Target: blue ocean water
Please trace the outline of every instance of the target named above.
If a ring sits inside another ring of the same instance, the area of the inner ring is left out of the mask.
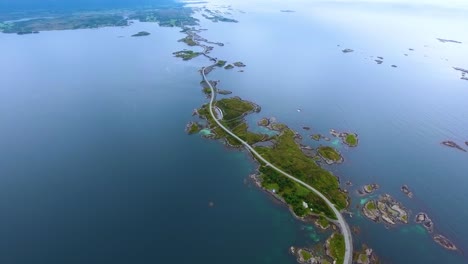
[[[273,116],[300,132],[310,146],[333,145],[344,154],[345,164],[327,167],[341,179],[342,187],[350,192],[354,217],[348,219],[351,225],[360,227],[361,234],[356,236],[356,249],[363,243],[374,248],[386,263],[467,263],[463,254],[468,248],[467,232],[465,221],[468,217],[466,207],[468,182],[466,176],[468,165],[466,152],[441,146],[443,140],[453,140],[463,147],[468,139],[468,109],[465,102],[468,95],[468,84],[453,67],[468,68],[468,38],[462,32],[468,16],[459,15],[464,11],[439,8],[420,8],[369,4],[335,3],[298,4],[294,1],[287,4],[282,3],[266,6],[254,3],[246,4],[235,15],[241,23],[229,25],[203,22],[208,38],[227,43],[226,47],[213,51],[214,56],[232,61],[242,60],[247,65],[246,72],[214,71],[212,78],[221,81],[219,88],[234,90],[236,95],[262,105],[262,112],[249,118],[252,127],[260,118]],[[448,236],[458,247],[460,252],[450,252],[437,245],[426,231],[412,221],[406,226],[387,229],[362,217],[355,206],[363,204],[356,192],[362,185],[375,182],[382,187],[376,194],[390,193],[412,211],[411,218],[420,211],[428,212],[435,224],[435,232]],[[319,133],[329,136],[329,129],[356,132],[361,140],[357,148],[351,149],[335,140],[316,142],[308,138],[312,134]],[[404,184],[408,184],[416,196],[412,199],[407,198],[399,189]],[[440,42],[437,38],[457,40],[463,44]],[[281,8],[297,11],[292,13],[282,13]],[[383,64],[377,64],[374,60],[383,56]],[[351,188],[344,185],[348,179],[354,184]],[[354,49],[353,53],[342,53],[345,48]],[[303,125],[311,127],[311,131],[302,130]]]
[[[294,259],[288,252],[291,245],[313,245],[317,238],[324,239],[327,235],[293,218],[285,207],[254,186],[247,176],[256,169],[250,157],[241,151],[228,149],[218,142],[205,139],[198,135],[189,136],[183,131],[191,117],[192,110],[205,102],[199,83],[201,79],[197,71],[206,61],[202,59],[185,62],[173,57],[172,52],[185,48],[184,44],[176,41],[184,36],[175,28],[159,28],[156,24],[136,23],[129,27],[45,32],[35,35],[19,36],[12,34],[0,34],[0,70],[2,74],[0,85],[0,208],[2,215],[0,222],[0,262],[5,263],[168,263],[177,262],[214,263],[294,263]],[[152,33],[149,37],[133,38],[129,36],[143,30]]]
[[[255,169],[247,153],[227,149],[221,143],[187,135],[183,131],[193,109],[206,102],[200,91],[198,69],[208,62],[202,58],[183,63],[170,54],[186,47],[176,41],[183,36],[177,29],[162,29],[153,24],[138,23],[130,27],[51,32],[25,36],[0,35],[0,131],[0,209],[3,213],[0,242],[0,259],[5,263],[81,263],[85,262],[148,263],[173,261],[203,263],[295,263],[287,251],[290,245],[311,246],[328,235],[294,219],[286,208],[252,185],[247,176]],[[466,17],[446,9],[417,10],[384,6],[293,2],[266,5],[250,2],[223,8],[226,2],[214,3],[212,7],[232,14],[240,23],[215,23],[202,19],[203,37],[226,44],[212,52],[215,57],[247,63],[245,72],[216,70],[209,77],[221,81],[220,87],[262,106],[262,112],[248,118],[252,129],[259,118],[272,116],[301,132],[309,145],[334,144],[346,157],[343,165],[327,167],[343,182],[352,180],[351,194],[354,217],[347,220],[362,231],[355,239],[357,249],[362,242],[373,248],[385,263],[464,263],[468,244],[465,221],[468,217],[465,204],[468,184],[466,154],[440,145],[442,140],[467,141],[468,131],[466,100],[468,85],[452,67],[467,67],[467,37],[461,34]],[[402,227],[388,229],[364,219],[354,207],[363,203],[354,190],[372,181],[382,185],[378,193],[390,193],[415,213],[426,210],[435,223],[437,232],[448,236],[462,252],[448,252],[433,242],[425,230],[413,223]],[[330,128],[359,133],[360,146],[350,149],[335,141],[318,143],[306,138],[313,133],[327,134]],[[416,196],[410,200],[399,191],[401,184],[408,184]],[[149,37],[135,39],[127,37],[141,30],[152,32]],[[456,39],[463,44],[441,43],[435,38]],[[378,66],[373,59],[384,56],[384,63]],[[354,53],[342,54],[344,48],[354,48]],[[295,13],[281,13],[279,9],[293,9]],[[308,133],[300,128],[305,125],[313,128]]]

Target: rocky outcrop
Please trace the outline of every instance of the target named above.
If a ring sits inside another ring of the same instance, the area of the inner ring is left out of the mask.
[[[423,212],[421,212],[417,214],[415,218],[415,222],[423,225],[424,228],[430,233],[432,233],[434,228],[434,226],[433,221],[429,218],[427,214]]]
[[[464,152],[465,152],[467,151],[456,143],[452,141],[444,141],[440,144],[442,144],[448,147],[454,148],[460,150]]]
[[[401,191],[405,194],[410,198],[414,197],[413,196],[413,193],[410,191],[408,186],[407,185],[403,185],[402,187],[401,185]]]

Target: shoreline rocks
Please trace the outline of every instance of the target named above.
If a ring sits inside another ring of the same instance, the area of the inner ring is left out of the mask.
[[[354,258],[355,263],[360,264],[370,264],[379,263],[378,258],[373,249],[369,248],[368,248],[364,245],[363,244],[363,249],[360,251],[354,253]]]
[[[448,250],[457,250],[457,248],[449,239],[444,236],[439,234],[433,237],[433,240],[441,246]]]
[[[149,36],[150,34],[151,33],[144,31],[140,31],[142,32],[139,32],[135,34],[134,34],[130,37],[138,37]]]
[[[238,61],[240,62],[234,62],[233,65],[237,67],[246,67],[246,65],[242,62]]]
[[[405,194],[410,198],[413,198],[413,193],[410,191],[408,186],[406,185],[402,185],[401,187],[401,191]]]
[[[462,42],[454,40],[446,39],[437,38],[437,40],[443,43],[449,43],[462,44]]]
[[[199,132],[202,128],[198,123],[192,121],[187,124],[185,128],[185,132],[190,135],[194,134]]]
[[[317,150],[318,157],[319,155],[325,163],[329,165],[335,164],[339,164],[344,162],[344,159],[340,152],[334,148],[326,146],[320,146]],[[332,157],[336,155],[338,157],[334,158]]]
[[[454,69],[461,72],[461,79],[464,80],[468,80],[467,74],[468,76],[468,70],[461,68],[457,67],[453,67],[453,69]]]
[[[380,188],[380,186],[378,184],[374,183],[372,184],[364,185],[361,190],[358,190],[358,193],[361,195],[367,195],[372,193]]]
[[[277,122],[275,117],[268,118],[264,117],[266,118],[263,118],[257,122],[257,125],[260,126],[267,128],[273,131],[277,131],[280,132],[284,130],[287,126],[283,124]]]
[[[430,233],[432,233],[434,228],[434,226],[433,221],[429,218],[427,214],[423,212],[421,212],[416,215],[415,220],[416,223],[423,225],[424,228]]]
[[[337,137],[341,138],[342,143],[350,147],[355,147],[358,145],[359,141],[358,135],[356,133],[346,132],[338,132],[338,131],[334,129],[330,129],[330,133],[333,137]]]
[[[362,207],[362,211],[365,216],[375,222],[384,222],[391,225],[395,225],[398,223],[408,224],[408,214],[407,209],[403,207],[400,203],[394,200],[390,195],[386,194],[381,196],[380,196],[378,200],[370,200]]]
[[[456,143],[452,141],[444,141],[440,144],[442,144],[448,147],[454,148],[460,150],[464,152],[468,152],[467,151]]]

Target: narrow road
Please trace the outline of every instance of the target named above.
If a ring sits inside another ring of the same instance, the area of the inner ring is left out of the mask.
[[[302,181],[283,171],[272,164],[265,159],[252,147],[248,143],[244,141],[228,129],[218,120],[213,112],[213,103],[217,94],[215,90],[207,79],[205,73],[205,67],[203,67],[201,71],[204,80],[209,86],[211,90],[212,94],[209,105],[210,114],[217,124],[220,127],[227,133],[236,139],[240,142],[254,155],[268,166],[285,176],[298,183],[302,185],[316,194],[324,200],[327,204],[333,211],[338,219],[337,222],[344,237],[345,243],[345,249],[344,264],[352,264],[352,255],[353,250],[352,237],[349,227],[344,219],[342,215],[335,207],[333,203],[320,192],[314,188]]]

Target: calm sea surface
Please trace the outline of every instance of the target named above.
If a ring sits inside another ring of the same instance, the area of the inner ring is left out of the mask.
[[[340,178],[343,188],[350,190],[354,217],[348,220],[351,226],[359,226],[361,234],[355,237],[355,247],[359,248],[362,242],[375,249],[385,263],[468,263],[463,253],[468,250],[467,206],[468,196],[468,154],[439,144],[445,140],[452,140],[467,148],[464,143],[468,138],[468,81],[460,80],[461,74],[451,67],[468,68],[468,39],[463,28],[468,22],[467,11],[436,8],[397,7],[386,5],[308,4],[298,3],[271,5],[245,4],[239,13],[234,12],[240,23],[235,24],[203,23],[209,30],[204,34],[211,39],[227,43],[226,47],[214,51],[215,57],[236,61],[241,60],[248,65],[244,73],[221,71],[214,72],[212,78],[221,80],[220,89],[233,89],[237,95],[260,104],[263,112],[249,119],[252,126],[263,116],[273,116],[302,133],[305,138],[314,133],[328,134],[329,129],[359,133],[360,143],[356,149],[349,149],[336,140],[316,142],[310,139],[304,141],[313,146],[332,145],[339,149],[345,157],[345,164],[328,167]],[[382,187],[372,198],[377,198],[379,194],[390,193],[412,211],[410,224],[397,228],[387,229],[364,218],[355,207],[366,201],[354,194],[362,185],[375,182]],[[460,253],[448,252],[433,241],[425,229],[413,222],[413,216],[421,211],[427,212],[435,223],[435,232],[447,236],[459,247]],[[415,194],[412,200],[399,191],[402,184],[407,184]],[[436,38],[454,39],[464,44],[441,43]],[[279,9],[293,9],[296,13],[281,13]],[[383,64],[379,65],[374,61],[379,56],[383,57]],[[349,47],[355,52],[346,54],[340,51]],[[354,183],[354,187],[343,186],[348,180]],[[301,126],[311,126],[311,131],[303,131]]]
[[[160,28],[156,24],[137,23],[129,27],[51,32],[22,36],[0,34],[0,235],[0,262],[5,263],[183,263],[296,263],[287,251],[290,245],[311,246],[328,235],[293,219],[288,210],[251,184],[247,176],[256,169],[247,153],[227,149],[218,142],[187,135],[183,131],[193,109],[206,102],[200,90],[198,69],[208,62],[203,57],[184,63],[170,54],[187,46],[176,41],[184,36],[178,29]],[[215,57],[248,64],[244,72],[217,70],[210,77],[221,81],[220,87],[262,105],[262,113],[249,117],[252,129],[259,118],[271,115],[299,131],[304,124],[313,128],[309,133],[327,134],[330,128],[359,133],[360,147],[349,149],[337,142],[303,141],[312,145],[332,144],[342,152],[346,160],[343,165],[329,167],[343,182],[352,181],[351,193],[366,183],[377,182],[382,186],[378,193],[390,193],[415,213],[425,210],[435,222],[436,232],[446,235],[463,251],[468,251],[467,205],[468,154],[439,145],[442,140],[453,140],[461,144],[468,139],[468,81],[459,80],[460,75],[451,66],[468,68],[468,45],[441,43],[435,38],[449,38],[468,43],[468,36],[461,34],[468,20],[444,10],[430,16],[416,10],[387,9],[380,7],[317,4],[311,5],[248,5],[239,7],[244,11],[221,9],[232,13],[239,23],[214,23],[202,19],[203,37],[227,44],[212,51]],[[361,234],[355,237],[355,248],[366,242],[386,263],[466,263],[463,254],[446,251],[433,242],[425,230],[414,223],[398,228],[387,229],[362,217],[354,207],[363,201],[352,193],[354,217],[349,219],[350,226],[360,226]],[[398,190],[402,184],[408,184],[416,196],[410,200]],[[149,37],[133,38],[128,36],[142,30],[153,33]],[[378,66],[373,60],[378,56],[384,57],[384,63]],[[280,13],[279,9],[294,9],[296,13]],[[354,53],[342,54],[344,48],[355,49]]]
[[[154,24],[138,23],[127,28],[46,32],[29,36],[0,35],[0,213],[0,262],[7,263],[208,263],[295,263],[287,249],[292,245],[312,245],[327,236],[293,219],[286,208],[252,185],[247,176],[256,169],[249,156],[242,152],[229,150],[218,142],[206,140],[198,136],[187,136],[184,130],[193,110],[204,102],[197,71],[205,60],[184,62],[172,57],[172,52],[186,47],[176,41],[183,36],[178,29],[160,28]],[[128,36],[142,30],[153,33],[148,38],[132,38]]]

